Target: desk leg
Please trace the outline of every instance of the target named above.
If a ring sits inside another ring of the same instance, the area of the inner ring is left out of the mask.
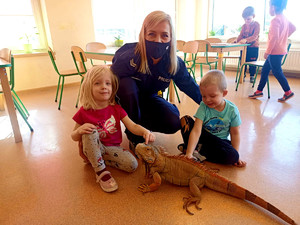
[[[222,70],[223,57],[224,53],[223,52],[219,52],[218,55],[218,64],[217,68],[218,70]]]
[[[246,45],[242,51],[241,63],[240,66],[241,64],[240,68],[240,70],[243,64],[244,64],[246,60],[247,47]],[[243,72],[242,70],[240,82],[238,83],[243,83]]]
[[[175,95],[175,88],[174,90],[173,80],[171,80],[169,86],[169,101],[172,103],[174,103]]]
[[[11,92],[8,81],[5,68],[0,68],[0,75],[1,83],[3,91],[4,96],[6,103],[9,116],[13,131],[15,140],[16,143],[21,142],[22,142],[22,137],[20,131],[16,113],[14,106],[14,105]]]
[[[3,94],[0,94],[0,111],[4,111],[5,110],[4,105],[4,101]]]

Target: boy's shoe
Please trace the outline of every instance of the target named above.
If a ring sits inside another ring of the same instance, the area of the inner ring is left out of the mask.
[[[256,92],[253,94],[248,96],[249,98],[254,99],[261,97],[263,97],[263,92],[257,93]]]
[[[250,76],[250,83],[254,83],[254,76]]]
[[[101,175],[96,175],[96,182],[100,184],[100,187],[104,190],[102,191],[108,192],[112,192],[117,190],[118,189],[118,185],[115,180],[111,175],[112,174],[108,171],[105,171],[100,174]],[[106,175],[108,174],[112,177],[111,178],[106,181],[101,180],[102,177]]]
[[[199,152],[195,150],[193,153],[193,157],[197,160],[196,161],[202,162],[206,160],[206,157],[200,154]]]
[[[284,93],[283,97],[278,99],[279,102],[284,102],[289,99],[293,97],[294,95],[294,94],[292,91],[289,95],[285,95]]]
[[[181,145],[180,143],[177,147],[177,149],[183,153],[184,154],[186,154],[186,150],[187,146],[183,143]]]

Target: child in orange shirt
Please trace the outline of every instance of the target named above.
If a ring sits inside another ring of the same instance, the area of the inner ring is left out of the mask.
[[[260,26],[258,22],[254,21],[255,13],[254,8],[251,6],[247,6],[243,11],[242,16],[244,19],[245,23],[242,27],[241,31],[238,37],[237,38],[237,42],[244,44],[251,44],[247,47],[246,62],[256,61],[258,57],[259,51],[259,38]],[[251,83],[255,82],[254,81],[254,76],[256,72],[256,67],[254,66],[249,66],[250,80]],[[244,78],[246,75],[247,65],[246,67],[245,65],[245,73]]]

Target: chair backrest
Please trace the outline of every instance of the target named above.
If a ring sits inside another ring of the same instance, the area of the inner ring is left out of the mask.
[[[60,75],[60,73],[58,69],[55,61],[56,59],[55,53],[49,46],[48,48],[48,53],[50,57],[52,64],[56,72]]]
[[[196,40],[198,43],[198,52],[207,53],[207,52],[211,47],[211,45],[209,41],[205,40]]]
[[[183,51],[183,46],[185,45],[185,41],[181,40],[177,40],[176,44],[177,46],[177,50],[179,51]]]
[[[226,40],[228,41],[225,42],[230,43],[235,43],[237,39],[237,37],[232,37]]]
[[[285,62],[291,46],[291,41],[292,40],[288,39],[287,53],[284,57],[283,57],[281,65],[283,66]]]
[[[86,46],[86,51],[89,52],[100,52],[98,51],[102,52],[100,51],[107,48],[106,47],[105,44],[98,42],[89,42]]]
[[[196,41],[189,41],[185,43],[182,50],[185,54],[186,53],[196,54],[198,50],[198,42]]]
[[[71,48],[71,52],[76,68],[78,72],[78,73],[83,74],[87,72],[86,65],[85,67],[85,62],[87,62],[87,59],[85,53],[82,48],[81,48],[78,46],[72,46]],[[79,67],[78,69],[78,65],[79,63]]]
[[[71,49],[72,54],[73,52],[74,57],[77,62],[87,62],[87,59],[85,53],[82,48],[81,48],[78,46],[72,46]]]
[[[210,43],[222,43],[222,40],[218,38],[206,38],[205,40],[209,42]]]
[[[0,58],[1,58],[8,62],[11,62],[11,50],[7,48],[4,48],[0,50]]]

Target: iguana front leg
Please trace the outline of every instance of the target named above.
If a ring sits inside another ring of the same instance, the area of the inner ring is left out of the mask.
[[[195,177],[190,180],[189,185],[190,191],[192,195],[191,195],[188,197],[184,197],[183,200],[184,202],[183,207],[189,215],[194,215],[193,213],[189,211],[188,207],[192,204],[194,203],[197,210],[201,210],[201,209],[198,205],[200,204],[201,198],[201,190],[200,190],[204,185],[205,182],[203,178],[199,177]]]
[[[155,172],[153,175],[153,180],[154,182],[149,185],[145,184],[140,185],[138,188],[138,190],[144,193],[156,191],[159,187],[161,184],[161,178],[158,172]]]

